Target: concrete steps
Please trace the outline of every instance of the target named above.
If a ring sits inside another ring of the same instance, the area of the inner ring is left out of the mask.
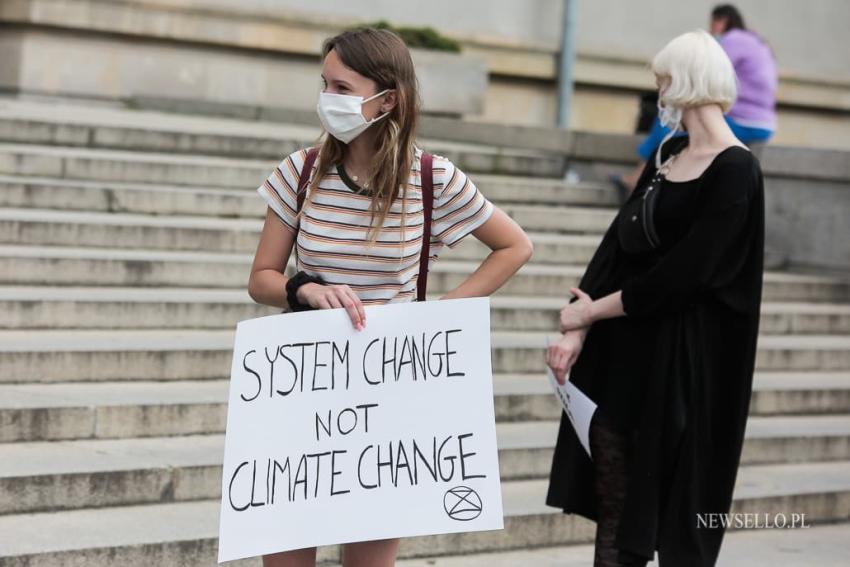
[[[121,181],[159,183],[202,186],[212,188],[256,187],[280,161],[271,159],[253,159],[218,156],[157,153],[142,153],[132,151],[21,144],[0,144],[0,173],[8,175],[30,175],[101,181]]]
[[[241,185],[231,188],[209,188],[205,186],[144,183],[136,183],[118,180],[105,181],[24,175],[0,174],[0,207],[51,209],[67,211],[108,212],[164,215],[169,214],[231,217],[251,217],[263,214],[262,202],[253,191],[266,177],[257,178],[250,186]],[[520,176],[475,173],[475,182],[493,202],[508,204],[615,207],[620,203],[610,184],[587,182],[572,183],[553,178],[531,178]],[[287,153],[277,157],[279,162]]]
[[[162,112],[99,108],[70,103],[52,105],[23,103],[19,101],[0,99],[0,139],[8,141],[12,147],[21,143],[68,147],[72,149],[112,149],[180,155],[238,156],[278,158],[299,148],[314,144],[320,132],[318,127],[283,123],[270,120],[257,121],[201,116],[184,116]],[[564,156],[544,152],[463,142],[426,139],[419,141],[427,150],[466,164],[470,171],[507,172],[519,175],[553,177],[563,170]]]
[[[850,401],[850,373],[814,371],[809,372],[759,371],[754,374],[750,414],[762,416],[783,415],[847,414]],[[561,411],[552,394],[550,387],[540,373],[528,374],[503,374],[494,376],[494,404],[497,420],[504,421],[554,420],[559,418]]]
[[[790,302],[777,301],[762,303],[762,315],[759,329],[761,334],[850,334],[850,305],[844,304]],[[558,297],[495,296],[491,301],[491,326],[495,329],[502,329],[547,331],[558,328],[561,310],[565,304],[565,299]],[[2,298],[2,288],[0,288],[0,298]]]
[[[67,101],[51,104],[2,98],[0,102],[0,138],[10,142],[159,151],[181,153],[217,153],[223,155],[274,155],[283,146],[298,144],[308,145],[319,133],[317,127],[207,116],[187,116],[171,113],[90,106]]]
[[[850,554],[850,524],[846,523],[812,525],[804,529],[747,529],[727,532],[724,537],[717,564],[726,567],[774,567],[778,565],[793,567],[803,567],[814,565],[821,567],[844,567]],[[518,566],[551,567],[586,567],[594,563],[594,547],[591,543],[582,545],[558,546],[493,553],[480,553],[432,558],[402,560],[396,563],[397,567],[514,567]],[[646,567],[658,567],[657,554],[655,560],[648,563]]]
[[[0,542],[0,553],[6,566],[45,566],[79,564],[100,564],[115,560],[132,566],[156,564],[207,565],[215,562],[219,504],[217,498],[192,501],[109,507],[0,516],[0,532],[9,535]],[[516,549],[592,542],[594,523],[576,515],[568,515],[543,504],[547,484],[544,479],[504,482],[505,531],[498,531],[408,538],[403,540],[399,556],[405,558]],[[805,514],[809,524],[850,520],[850,461],[830,462],[741,466],[738,475],[732,512],[770,514],[790,511]],[[338,559],[336,546],[321,549],[323,560]],[[245,565],[258,565],[257,558]]]
[[[229,380],[224,379],[182,381],[62,382],[51,384],[28,383],[0,385],[0,442],[122,438],[220,433],[225,431]]]
[[[0,365],[5,368],[0,380],[5,383],[116,380],[183,380],[220,378],[229,371],[234,330],[141,330],[78,330],[0,331]],[[760,338],[756,366],[760,370],[850,370],[850,336],[830,335],[768,335]],[[492,334],[492,370],[500,374],[544,371],[543,352],[547,337],[554,339],[557,335],[538,332],[501,332]]]
[[[760,336],[756,361],[756,370],[841,370],[850,369],[850,336],[832,335],[767,335]],[[542,355],[538,346],[544,344],[547,338],[553,340],[559,335],[535,332],[505,332],[492,333],[494,372],[516,373],[543,370]]]
[[[0,384],[0,443],[92,439],[118,439],[215,433],[224,433],[229,379],[209,379],[205,380],[72,382]],[[754,390],[750,407],[750,416],[839,416],[850,413],[850,372],[757,372],[754,378]],[[494,380],[494,404],[497,422],[520,423],[558,420],[560,410],[542,373],[523,375],[495,375]]]
[[[0,445],[5,458],[0,467],[0,515],[54,510],[219,498],[221,486],[221,466],[225,437],[221,434],[183,435],[178,436],[137,438],[27,442]],[[792,462],[850,461],[850,416],[796,416],[750,417],[741,463],[747,465]],[[503,481],[548,478],[558,426],[556,421],[501,423],[497,425],[501,477]]]
[[[111,287],[0,286],[0,329],[165,329],[169,328],[216,329],[230,328],[240,320],[279,313],[280,309],[256,304],[243,289]],[[762,304],[761,334],[850,334],[850,304],[772,302]],[[491,325],[493,329],[530,330],[548,331],[557,328],[560,310],[567,300],[557,297],[496,296],[491,301]]]
[[[310,141],[282,146],[282,151],[264,159],[220,155],[149,152],[63,146],[0,143],[0,174],[22,176],[59,177],[70,179],[106,182],[110,181],[201,186],[209,188],[254,188],[265,179],[281,159],[296,149],[309,146]],[[565,156],[535,152],[441,142],[425,145],[428,151],[447,157],[467,172],[485,172],[536,177],[559,177],[564,167]]]
[[[55,285],[94,286],[197,287],[199,281],[209,288],[246,288],[252,260],[252,254],[212,252],[55,246],[0,245],[0,285],[42,285],[47,281]],[[822,276],[767,272],[763,292],[763,301],[847,302],[850,298],[850,282]],[[553,265],[531,264],[524,267],[496,294],[526,296],[566,296],[570,286],[576,285],[585,269],[577,265]],[[429,289],[434,293],[444,293],[460,284],[478,265],[474,262],[443,259],[436,262],[429,275]]]
[[[0,208],[0,243],[6,244],[78,246],[101,246],[107,243],[116,248],[139,248],[236,252],[254,252],[263,225],[263,219],[210,217],[204,216],[150,215],[72,211],[60,211],[48,209]],[[582,258],[589,258],[614,216],[614,212],[607,209],[554,206],[504,205],[505,212],[530,231],[546,231],[550,234],[537,234],[539,243],[544,246],[540,256],[554,261],[553,255],[564,249],[577,245],[586,249]],[[574,235],[597,235],[593,238],[569,238]],[[473,258],[480,260],[485,256],[477,253]],[[266,210],[258,207],[258,211],[264,215]]]
[[[0,567],[206,565],[215,563],[221,464],[234,322],[279,312],[277,308],[253,304],[245,289],[266,206],[254,191],[286,154],[313,143],[319,130],[299,125],[0,100]],[[556,327],[559,310],[583,271],[616,210],[617,196],[607,183],[568,183],[561,179],[564,155],[429,139],[423,147],[448,157],[471,174],[482,191],[520,223],[535,240],[535,259],[493,298],[492,320],[495,405],[507,530],[404,539],[399,564],[410,567],[439,566],[586,564],[595,524],[543,505],[560,410],[543,375],[543,344]],[[813,524],[850,520],[850,282],[834,277],[767,272],[765,278],[757,369],[733,512],[802,513]],[[462,282],[489,250],[470,238],[454,250],[446,250],[432,271],[428,290],[437,296]],[[319,550],[324,565],[338,564],[339,548],[332,546]],[[746,530],[725,537],[753,540]],[[260,565],[256,557],[233,565]]]

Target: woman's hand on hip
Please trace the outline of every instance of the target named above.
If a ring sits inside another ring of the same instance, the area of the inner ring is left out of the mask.
[[[577,359],[581,351],[586,333],[585,329],[565,333],[558,342],[552,344],[547,348],[546,357],[546,363],[554,374],[557,380],[561,385],[565,384],[566,376]]]
[[[315,283],[307,283],[298,288],[297,295],[299,301],[317,309],[325,309],[344,308],[349,315],[353,325],[357,330],[361,330],[365,327],[366,319],[365,309],[360,299],[348,285],[323,285]]]

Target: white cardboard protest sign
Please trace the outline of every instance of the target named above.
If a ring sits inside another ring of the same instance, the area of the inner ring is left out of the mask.
[[[336,309],[274,315],[238,322],[234,344],[222,478],[218,562],[312,546],[418,535],[503,529],[503,520],[493,402],[488,297],[367,307],[366,329],[355,331],[345,311]]]

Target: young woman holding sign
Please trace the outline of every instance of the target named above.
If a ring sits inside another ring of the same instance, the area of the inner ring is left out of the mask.
[[[295,310],[344,308],[359,331],[368,323],[364,306],[424,299],[428,269],[444,246],[452,247],[470,232],[492,250],[471,276],[441,298],[488,296],[504,284],[532,255],[532,243],[520,227],[480,193],[471,180],[446,157],[424,153],[415,143],[419,98],[415,70],[408,48],[398,36],[387,30],[361,28],[329,38],[323,45],[322,87],[316,109],[327,134],[318,147],[299,150],[287,155],[257,190],[269,206],[249,279],[249,295],[259,303]],[[394,565],[399,539],[346,543],[342,549],[345,567],[378,567]],[[316,547],[263,556],[265,567],[299,567],[315,565]],[[284,274],[293,246],[296,251],[297,274],[288,279]]]
[[[730,509],[749,407],[760,317],[764,242],[764,207],[763,180],[759,162],[732,132],[723,115],[736,99],[735,72],[727,54],[708,33],[696,30],[673,39],[653,60],[664,121],[672,123],[672,134],[683,125],[689,135],[665,141],[645,167],[637,187],[616,216],[593,257],[571,302],[561,311],[562,340],[547,351],[548,363],[562,383],[568,371],[572,382],[598,404],[590,425],[591,463],[567,419],[562,418],[551,470],[547,504],[597,521],[595,566],[643,566],[658,552],[660,565],[714,566],[726,524],[716,519]]]

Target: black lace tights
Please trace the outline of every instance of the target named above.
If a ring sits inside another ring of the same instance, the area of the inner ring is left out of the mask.
[[[595,490],[598,508],[597,528],[595,542],[594,567],[644,567],[647,563],[646,559],[615,547],[616,533],[623,508],[625,492],[625,474],[628,456],[626,437],[604,419],[597,411],[592,418],[589,433],[589,442],[595,470]]]

